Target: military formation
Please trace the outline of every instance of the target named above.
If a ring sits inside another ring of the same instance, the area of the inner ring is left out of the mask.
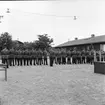
[[[93,64],[94,62],[94,51],[90,50],[92,51],[76,51],[74,50],[70,51],[72,50],[58,49],[53,49],[52,51],[52,49],[48,51],[46,50],[34,50],[36,49],[30,50],[16,50],[12,49],[8,50],[6,48],[1,51],[2,61],[2,63],[7,64],[7,67],[12,66],[30,66],[35,65],[33,66],[40,65],[48,65],[53,66],[53,64],[59,65],[63,64],[61,65],[70,64]],[[100,51],[97,51],[96,54],[96,60],[99,61],[100,59],[99,54],[98,52]],[[105,61],[105,54],[103,51],[102,53],[101,60]]]

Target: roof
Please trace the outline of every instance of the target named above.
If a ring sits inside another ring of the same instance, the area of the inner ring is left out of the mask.
[[[99,43],[103,43],[104,42],[105,44],[105,35],[100,35],[102,36],[96,36],[87,38],[74,40],[66,42],[55,47],[65,47],[69,46],[82,45],[88,44]]]
[[[20,44],[22,44],[24,43],[18,40],[13,40],[16,42]]]

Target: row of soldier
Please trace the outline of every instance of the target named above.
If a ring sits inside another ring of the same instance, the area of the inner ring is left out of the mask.
[[[93,64],[94,62],[94,52],[92,51],[73,51],[67,50],[69,51],[63,50],[59,50],[61,49],[46,51],[45,49],[44,51],[40,50],[17,50],[15,51],[14,49],[6,50],[8,49],[4,49],[1,51],[2,59],[2,63],[7,64],[9,65],[7,66],[15,66],[15,65],[19,66],[28,65],[26,66],[33,65],[48,65],[49,60],[50,60],[50,63],[61,64],[81,64],[88,63]],[[99,60],[99,53],[97,53],[96,56],[97,60]],[[50,59],[48,59],[49,57]],[[104,53],[103,54],[104,56]]]

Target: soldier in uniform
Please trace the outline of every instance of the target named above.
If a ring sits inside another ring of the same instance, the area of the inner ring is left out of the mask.
[[[57,59],[58,51],[59,50],[55,49],[55,64],[57,64]]]
[[[29,50],[29,61],[31,66],[32,64],[32,56],[33,58],[32,54],[32,50]]]
[[[62,64],[66,64],[66,50],[65,49],[61,49],[61,54],[62,58],[61,56],[62,62]]]
[[[9,50],[9,64],[10,66],[14,66],[15,64],[14,56],[15,52],[14,54],[14,49],[13,48]]]
[[[44,59],[43,57],[44,61],[44,65],[48,65],[47,56],[47,51],[45,50],[43,51],[43,55]]]
[[[61,64],[61,59],[62,61],[61,56],[61,52],[62,51],[58,50],[57,57],[57,64],[61,65],[59,64]]]
[[[43,53],[39,48],[38,53],[38,65],[42,65],[42,59]]]
[[[77,55],[76,51],[72,51],[72,63],[75,64],[77,63]]]
[[[33,57],[33,64],[36,65],[37,63],[37,51],[35,50],[32,51],[33,55],[32,53]]]
[[[85,60],[85,50],[82,50],[81,55],[82,59],[81,63],[82,61],[82,64],[86,63]]]
[[[23,50],[23,63],[25,67],[26,63],[26,56],[27,56],[25,52],[25,50]]]
[[[89,64],[90,62],[89,56],[89,52],[88,49],[85,53],[86,57],[86,63]]]
[[[4,48],[6,49],[4,49],[1,51],[2,57],[2,63],[7,64],[7,68],[9,68],[8,61],[8,53],[9,55],[8,49]]]
[[[50,63],[51,68],[53,65],[55,56],[54,51],[53,49],[50,49],[49,53]]]
[[[91,63],[92,65],[94,62],[94,51],[92,49],[91,53],[91,57],[90,55],[91,59],[90,57]]]
[[[69,49],[67,52],[67,64],[71,64],[71,51]]]
[[[25,50],[26,56],[25,55],[26,59],[26,63],[28,67],[29,65],[29,50],[27,50],[29,49]]]
[[[77,55],[76,58],[77,61],[75,61],[79,64],[81,64],[81,52],[79,51],[77,51],[76,54]]]
[[[5,64],[4,56],[6,55],[5,49],[1,50],[1,55],[2,63]]]
[[[18,50],[15,50],[15,57],[14,55],[15,61],[15,65],[18,65],[18,56],[17,58],[18,54]]]
[[[20,57],[19,50],[17,50],[17,51],[17,66],[20,66],[20,58],[19,55]]]
[[[22,67],[23,63],[23,55],[24,53],[22,49],[20,52],[20,64]]]

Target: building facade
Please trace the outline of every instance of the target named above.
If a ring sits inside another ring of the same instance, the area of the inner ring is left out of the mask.
[[[105,51],[105,35],[98,36],[92,35],[91,36],[91,37],[83,39],[81,39],[75,38],[75,40],[69,41],[59,45],[54,48],[66,48],[67,50],[76,48],[77,50],[81,50],[86,49],[84,50],[92,49]]]

